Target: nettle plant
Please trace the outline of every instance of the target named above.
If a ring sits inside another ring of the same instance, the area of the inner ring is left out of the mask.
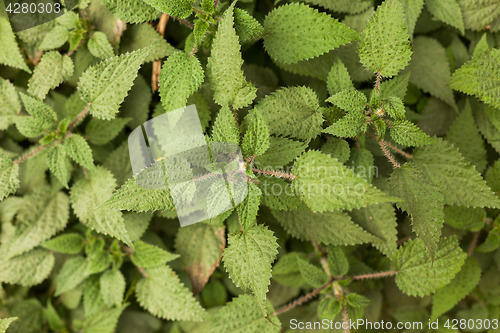
[[[500,310],[500,199],[500,50],[500,1],[434,0],[339,1],[307,0],[303,3],[281,1],[143,0],[84,0],[72,11],[48,23],[14,34],[5,16],[0,21],[0,137],[0,283],[0,330],[12,332],[279,332],[287,329],[292,318],[302,321],[332,320],[340,323],[361,318],[373,321],[422,321],[441,319],[439,330],[456,331],[447,326],[446,319],[498,319]],[[195,103],[208,141],[232,143],[241,146],[248,180],[248,197],[234,209],[209,220],[180,229],[169,190],[140,188],[132,177],[127,142],[129,132],[152,117]]]

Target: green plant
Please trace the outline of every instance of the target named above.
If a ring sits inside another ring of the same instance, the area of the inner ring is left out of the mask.
[[[0,16],[0,283],[0,331],[17,332],[278,332],[292,327],[292,321],[313,322],[325,319],[341,323],[364,318],[373,322],[423,322],[425,331],[456,332],[448,319],[497,321],[500,315],[500,110],[500,2],[496,0],[341,0],[276,1],[264,0],[217,1],[210,0],[82,0],[74,10],[48,23],[14,34],[6,16]],[[194,103],[209,140],[241,145],[248,179],[248,197],[234,209],[204,222],[179,229],[173,201],[168,189],[145,189],[136,185],[129,162],[127,134],[150,118]],[[498,332],[498,327],[475,326],[477,331]],[[429,320],[439,319],[439,327],[427,327]]]

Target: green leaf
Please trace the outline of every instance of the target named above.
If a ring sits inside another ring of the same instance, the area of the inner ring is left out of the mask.
[[[168,189],[146,189],[137,185],[134,178],[130,178],[122,187],[115,192],[113,194],[101,207],[107,207],[122,210],[141,212],[162,210],[166,211],[170,211],[174,209],[174,205],[173,200]]]
[[[92,38],[90,38],[87,45],[90,53],[96,58],[105,59],[113,57],[115,55],[112,46],[108,40],[107,35],[102,32],[98,31],[94,32]]]
[[[425,0],[425,4],[427,9],[433,16],[442,21],[456,28],[460,31],[463,36],[464,32],[464,24],[461,9],[459,5],[456,0]]]
[[[387,97],[389,98],[383,100],[382,103],[383,103],[384,111],[386,111],[388,115],[397,120],[404,120],[405,118],[405,113],[406,111],[403,103],[401,99],[397,97]]]
[[[445,204],[458,205],[468,207],[483,207],[500,208],[500,201],[493,193],[479,173],[467,162],[463,158],[455,147],[443,140],[437,140],[432,144],[415,150],[414,155],[415,164],[423,170],[425,174],[432,182],[438,186],[444,197]]]
[[[331,139],[324,144],[321,148],[321,152],[330,156],[337,159],[339,162],[344,163],[348,160],[351,152],[350,149],[349,144],[346,140],[338,139]]]
[[[272,276],[273,280],[277,281],[281,285],[292,287],[299,287],[304,286],[305,282],[300,272],[298,264],[298,260],[301,259],[306,258],[305,254],[301,252],[289,252],[280,257],[278,261],[273,267]]]
[[[83,293],[83,305],[85,316],[89,316],[95,313],[102,311],[106,306],[104,302],[101,290],[100,283],[100,275],[95,275],[90,277],[85,281]]]
[[[406,146],[413,146],[417,147],[424,146],[432,142],[432,139],[413,123],[409,121],[405,120],[399,120],[392,122],[390,129],[390,133],[393,140],[397,143]]]
[[[347,304],[355,308],[363,308],[370,304],[371,300],[370,299],[359,294],[354,293],[350,293],[346,298]]]
[[[179,255],[171,253],[162,249],[158,247],[141,241],[135,241],[134,244],[134,251],[131,256],[132,262],[137,266],[144,268],[148,268],[152,267],[161,266],[179,257]]]
[[[124,221],[126,228],[131,240],[135,242],[141,238],[146,231],[150,223],[152,218],[152,214],[148,213],[125,213],[124,216]]]
[[[331,275],[335,277],[339,276],[343,276],[347,274],[349,270],[349,262],[344,252],[340,246],[334,246],[330,245],[328,248],[328,254],[327,258],[328,262],[328,266],[330,270]]]
[[[481,230],[484,225],[484,218],[486,217],[486,213],[484,209],[480,208],[469,208],[458,206],[447,206],[444,210],[445,217],[445,222],[455,228],[463,230],[469,230],[475,232]]]
[[[460,68],[454,72],[449,82],[450,87],[455,90],[478,97],[482,101],[495,107],[500,109],[500,81],[499,77],[500,71],[500,49],[493,49],[481,53],[476,57],[474,57]]]
[[[27,95],[20,93],[21,99],[26,110],[31,116],[20,116],[16,118],[16,126],[21,134],[27,137],[37,137],[43,134],[45,130],[52,130],[56,124],[57,116],[54,110],[49,106]]]
[[[328,281],[328,277],[325,272],[321,269],[311,264],[305,259],[298,258],[297,260],[299,269],[302,276],[305,282],[311,286],[317,288],[321,286]]]
[[[420,241],[424,244],[428,251],[433,252],[437,249],[442,226],[444,221],[443,203],[443,196],[437,187],[428,181],[423,172],[420,171],[416,165],[411,162],[407,163],[392,173],[390,179],[390,184],[391,194],[402,199],[402,202],[397,203],[398,207],[405,211],[411,216],[412,228]]]
[[[234,4],[226,10],[220,23],[213,42],[211,53],[207,65],[209,78],[214,95],[214,101],[221,106],[230,106],[234,109],[239,109],[249,105],[256,97],[256,89],[253,84],[247,81],[241,68],[243,61],[240,50],[241,49],[234,25],[234,19],[233,15],[234,9]]]
[[[239,37],[240,43],[248,43],[260,39],[264,34],[264,29],[262,25],[249,13],[245,10],[238,8],[234,8],[234,23],[236,32]]]
[[[364,148],[352,148],[351,155],[346,165],[353,170],[356,175],[365,179],[369,182],[371,182],[373,178],[378,176],[378,170],[374,163],[374,157],[372,153],[368,150]]]
[[[69,201],[67,195],[62,192],[58,192],[52,196],[48,188],[41,187],[25,197],[25,202],[17,214],[17,220],[19,224],[15,234],[5,241],[0,248],[0,257],[7,259],[17,255],[25,253],[51,237],[66,226],[69,218]]]
[[[125,279],[122,274],[118,269],[112,269],[108,270],[102,274],[99,281],[102,297],[107,306],[111,306],[115,305],[120,307],[122,302],[126,286]]]
[[[0,130],[4,130],[8,128],[9,125],[13,123],[15,119],[15,115],[21,112],[21,106],[18,94],[14,85],[10,81],[6,80],[0,78]]]
[[[455,108],[455,101],[452,90],[448,86],[448,82],[450,78],[450,68],[445,48],[435,39],[427,37],[416,37],[413,43],[413,58],[410,67],[411,74],[410,78],[410,82],[424,91],[438,98]]]
[[[132,244],[124,224],[121,212],[105,207],[97,208],[108,199],[111,195],[116,186],[115,180],[109,171],[101,167],[97,167],[94,171],[89,173],[89,179],[82,179],[76,182],[71,189],[71,203],[75,213],[82,223],[96,231],[116,238],[131,246]]]
[[[176,235],[175,244],[176,251],[180,254],[184,269],[189,275],[195,294],[199,293],[203,288],[212,274],[219,265],[219,260],[225,247],[225,237],[224,228],[222,228],[202,223],[198,223],[187,227],[180,228]]]
[[[288,182],[283,179],[267,175],[261,175],[259,178],[262,195],[262,204],[272,209],[283,210],[294,210],[304,205],[296,195],[291,183]]]
[[[316,93],[311,89],[307,87],[287,87],[279,90],[261,100],[252,112],[258,112],[266,122],[271,134],[297,138],[304,140],[309,140],[320,134],[323,118]]]
[[[271,276],[271,265],[275,258],[278,246],[277,240],[272,231],[261,225],[257,225],[243,233],[232,234],[228,238],[228,246],[225,250],[223,256],[224,265],[235,285],[245,290],[251,290],[259,301],[263,301],[265,299]]]
[[[91,245],[86,251],[88,253],[85,264],[86,266],[85,275],[89,276],[93,274],[100,273],[106,270],[112,262],[112,258],[109,252],[103,248],[105,243],[100,239],[96,239]]]
[[[29,93],[42,101],[50,90],[60,85],[64,80],[68,79],[73,75],[74,67],[73,62],[69,56],[62,56],[58,51],[50,51],[52,52],[45,53],[40,60],[39,64],[35,68],[33,74],[28,83],[28,93]]]
[[[360,112],[356,111],[357,112],[350,112],[343,117],[332,125],[323,130],[324,133],[328,133],[338,137],[355,137],[365,132],[367,128],[367,120],[364,114]]]
[[[19,180],[19,164],[13,164],[12,160],[6,156],[0,153],[0,201],[7,197],[9,195],[15,192],[18,188],[20,183]]]
[[[394,255],[397,247],[397,225],[394,207],[388,203],[383,204],[375,205],[371,205],[367,207],[356,210],[353,210],[351,215],[354,222],[359,225],[364,229],[377,237],[372,242],[373,245],[391,259]]]
[[[165,40],[151,25],[145,23],[141,24],[128,25],[120,42],[120,47],[121,53],[131,52],[137,50],[148,47],[151,47],[151,51],[145,59],[144,62],[149,62],[166,57],[178,51]]]
[[[421,239],[413,239],[406,242],[397,252],[393,264],[398,273],[396,277],[396,282],[399,288],[406,294],[413,296],[425,296],[430,294],[449,283],[460,269],[464,262],[467,256],[462,250],[459,245],[456,237],[447,237],[441,239],[438,245],[438,249],[432,258],[425,250],[425,245]]]
[[[110,333],[114,332],[120,316],[123,310],[122,306],[117,308],[112,308],[104,311],[98,312],[90,316],[86,317],[83,323],[83,331],[86,333],[95,332]]]
[[[183,19],[189,17],[192,11],[192,5],[193,0],[142,0],[159,11],[167,14],[171,16]]]
[[[204,80],[204,74],[202,66],[196,56],[190,56],[183,52],[177,52],[168,57],[161,70],[159,85],[161,99],[163,107],[166,112],[180,108],[185,107],[189,97],[198,90]]]
[[[154,315],[167,320],[178,320],[201,321],[204,316],[204,310],[195,299],[189,291],[179,280],[176,274],[166,265],[147,269],[146,270],[148,277],[140,279],[137,283],[135,293],[140,305]]]
[[[306,2],[326,8],[335,12],[355,14],[362,12],[366,10],[372,6],[372,3],[368,0],[337,0],[333,1],[329,0],[306,0]]]
[[[357,90],[351,89],[347,89],[349,90],[344,90],[330,97],[327,101],[331,103],[348,112],[359,112],[363,111],[366,107],[367,99],[365,95],[361,92]]]
[[[473,257],[469,257],[450,283],[439,289],[436,292],[433,296],[433,303],[431,320],[434,320],[454,307],[457,303],[471,292],[479,282],[481,274],[481,270],[477,262]]]
[[[248,183],[248,193],[246,197],[239,206],[237,206],[239,216],[241,225],[244,231],[247,230],[255,224],[261,201],[262,196],[262,192],[257,185],[253,183]]]
[[[66,151],[63,145],[57,145],[49,148],[46,155],[47,164],[52,175],[54,175],[61,183],[65,188],[68,188],[68,183],[70,179],[70,170],[71,166],[66,156]]]
[[[114,17],[118,18],[128,23],[139,23],[151,21],[156,19],[158,15],[158,11],[154,8],[150,6],[145,2],[141,0],[101,0],[101,3],[107,7],[110,10]]]
[[[15,317],[9,317],[11,318],[6,318],[0,319],[0,331],[1,333],[5,333],[8,328],[12,322],[13,322],[19,318]]]
[[[474,0],[457,0],[462,10],[465,28],[477,31],[483,30],[500,16],[500,8],[498,5],[498,0],[483,0],[479,2]]]
[[[414,29],[424,5],[424,0],[399,0],[405,12],[405,22],[408,29],[408,33],[410,37],[414,35]]]
[[[411,73],[404,73],[406,74],[399,75],[389,80],[383,81],[380,86],[380,96],[383,101],[386,100],[390,101],[392,97],[400,100],[404,100],[407,92],[408,87],[408,83],[410,78]]]
[[[247,156],[253,156],[255,157],[263,155],[266,152],[270,145],[270,138],[268,126],[262,118],[259,113],[255,113],[251,119],[251,123],[247,130],[243,139],[242,146],[243,153]]]
[[[39,50],[47,50],[56,49],[61,47],[68,41],[69,35],[68,29],[60,25],[57,25],[51,29],[45,36],[39,46]]]
[[[338,299],[331,297],[325,297],[320,300],[320,302],[318,305],[318,316],[322,319],[334,320],[336,316],[340,313],[342,309],[342,305]]]
[[[264,154],[255,158],[255,163],[260,166],[280,167],[286,165],[292,161],[300,155],[306,149],[307,145],[302,142],[280,137],[270,136],[270,142],[269,147]]]
[[[0,258],[0,282],[12,284],[19,284],[23,286],[31,286],[39,284],[47,278],[52,270],[55,260],[54,255],[47,250],[43,249],[35,249],[31,251],[7,260],[4,258]]]
[[[357,33],[327,14],[318,12],[317,10],[303,4],[292,3],[281,6],[271,11],[266,17],[264,21],[264,28],[265,32],[264,43],[264,47],[274,61],[285,64],[290,64],[319,56],[335,48],[348,43],[357,38]]]
[[[88,169],[94,169],[94,163],[91,149],[85,139],[81,135],[73,134],[64,141],[64,150],[66,154],[70,157],[76,162],[82,166]]]
[[[233,300],[209,318],[209,332],[214,333],[230,333],[234,332],[247,333],[257,332],[276,333],[280,332],[281,324],[277,316],[273,314],[267,316],[262,310],[259,300],[252,296],[248,295],[241,295],[232,299]],[[264,300],[264,307],[269,314],[273,312],[271,304],[266,300]]]
[[[122,130],[133,118],[119,118],[108,120],[104,120],[93,118],[87,123],[86,129],[86,134],[88,137],[89,142],[95,145],[104,145],[115,138]]]
[[[240,133],[238,128],[233,114],[228,106],[223,106],[218,113],[217,117],[215,120],[212,130],[212,137],[213,141],[218,142],[224,142],[233,143],[239,146],[240,140]]]
[[[362,64],[366,68],[374,73],[380,72],[383,77],[391,77],[395,75],[407,65],[411,58],[412,54],[408,37],[408,30],[405,24],[405,15],[402,6],[398,0],[386,0],[383,4],[379,6],[367,25],[362,32],[358,49],[358,53]]]
[[[90,113],[94,116],[101,119],[109,119],[114,118],[119,109],[119,105],[123,102],[135,79],[138,71],[141,65],[151,50],[151,46],[143,49],[104,60],[98,64],[86,70],[81,76],[78,83],[78,89],[83,101],[87,103],[91,103],[90,109]]]
[[[327,82],[327,88],[330,95],[332,95],[342,92],[340,91],[348,90],[354,88],[348,71],[347,69],[340,59],[336,57],[334,63],[328,75]]]
[[[0,60],[0,64],[1,64],[16,68],[23,70],[29,73],[31,73],[22,56],[20,52],[13,32],[9,21],[7,17],[2,16],[0,19]]]
[[[321,213],[314,213],[308,210],[302,209],[294,211],[273,211],[273,214],[286,231],[294,237],[303,240],[315,241],[329,245],[354,245],[372,241],[375,238],[353,222],[349,216],[343,212],[337,211]]]
[[[84,245],[84,239],[81,235],[74,233],[67,233],[54,238],[47,241],[42,244],[44,248],[58,252],[68,254],[77,254],[83,249]]]
[[[293,180],[294,187],[301,198],[312,210],[320,212],[330,210],[360,208],[371,204],[387,202],[391,202],[392,198],[388,196],[371,185],[364,179],[356,176],[352,170],[347,168],[341,163],[335,159],[318,151],[311,150],[305,153],[296,160],[292,172],[297,178]]]

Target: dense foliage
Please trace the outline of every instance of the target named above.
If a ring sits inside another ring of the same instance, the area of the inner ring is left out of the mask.
[[[448,319],[483,321],[500,318],[500,0],[306,0],[302,1],[244,0],[81,0],[77,7],[58,18],[34,28],[14,33],[6,15],[0,16],[0,332],[277,332],[289,330],[293,319],[303,323],[328,319],[340,323],[364,318],[373,322],[424,322],[424,331],[449,332],[500,332],[494,328],[445,327]],[[169,189],[142,189],[132,176],[127,139],[129,133],[149,119],[194,103],[209,141],[237,143],[242,149],[248,182],[248,197],[233,209],[210,220],[180,228]],[[439,319],[439,327],[426,328],[429,320]],[[331,331],[350,332],[349,327]]]

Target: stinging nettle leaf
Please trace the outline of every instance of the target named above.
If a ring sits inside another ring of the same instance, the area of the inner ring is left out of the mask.
[[[280,63],[286,64],[290,64],[309,59],[319,56],[342,45],[346,44],[358,38],[357,33],[327,14],[318,12],[317,10],[303,4],[292,3],[281,6],[271,11],[266,17],[264,21],[264,29],[265,33],[264,42],[264,47],[273,59]]]
[[[133,83],[139,69],[141,65],[151,50],[151,46],[143,49],[104,60],[98,64],[86,70],[79,79],[78,87],[82,100],[87,103],[91,103],[90,109],[90,113],[94,116],[101,119],[111,119],[115,117],[120,105],[125,98]]]
[[[327,101],[331,103],[348,112],[360,112],[364,110],[366,106],[367,100],[366,96],[361,92],[357,90],[351,89],[347,89],[349,90],[344,90],[330,97]]]
[[[132,262],[137,266],[144,268],[148,268],[152,267],[161,266],[179,257],[179,255],[171,253],[162,249],[158,247],[141,241],[135,241],[134,244],[134,251],[131,256]]]
[[[60,145],[49,147],[49,148],[46,154],[47,165],[50,171],[59,181],[66,188],[68,188],[68,183],[70,179],[70,170],[71,166],[67,158],[66,153],[64,146]]]
[[[45,130],[52,130],[56,124],[57,116],[55,112],[51,107],[36,99],[25,94],[21,93],[20,96],[26,111],[32,116],[20,116],[16,117],[16,126],[22,135],[29,137],[37,137],[43,134]]]
[[[115,55],[112,46],[108,40],[106,35],[102,32],[98,31],[93,33],[93,35],[88,42],[88,48],[90,53],[94,56],[101,59],[105,59],[113,57]]]
[[[405,15],[399,0],[386,0],[378,8],[363,31],[361,35],[358,51],[361,63],[369,70],[375,73],[379,72],[384,77],[391,77],[395,75],[407,65],[411,58],[412,54],[408,37],[408,30],[405,24]]]
[[[54,255],[47,250],[43,249],[35,249],[31,251],[15,257],[8,260],[0,259],[0,282],[15,284],[19,284],[23,286],[31,286],[39,284],[47,278],[52,270],[55,260]]]
[[[68,79],[73,75],[74,67],[72,59],[68,56],[62,56],[58,51],[50,51],[52,52],[45,53],[40,60],[39,64],[35,68],[33,74],[28,83],[28,92],[42,101],[50,90],[60,85],[64,80]]]
[[[9,21],[7,17],[2,16],[0,19],[0,64],[10,66],[16,68],[21,69],[31,74],[31,71],[25,62],[20,52],[13,32]]]
[[[9,125],[13,123],[15,119],[15,115],[21,112],[21,106],[18,94],[14,85],[10,81],[6,80],[0,78],[0,130],[4,130],[8,128]]]
[[[113,15],[115,17],[128,23],[139,23],[151,21],[155,19],[158,15],[158,11],[154,8],[149,5],[143,0],[101,0],[101,3],[109,9]]]
[[[471,29],[477,31],[484,30],[500,16],[500,8],[498,0],[483,0],[479,1],[475,0],[457,0],[460,6],[463,14],[464,24],[466,29]]]
[[[76,162],[82,166],[88,169],[94,169],[94,163],[91,149],[85,139],[81,135],[73,134],[64,141],[64,150],[66,154]]]
[[[12,160],[6,156],[0,153],[0,201],[9,195],[15,192],[19,186],[20,182],[19,181],[19,164],[13,164]]]
[[[464,33],[464,24],[461,9],[459,5],[456,0],[425,0],[426,7],[433,16],[446,23],[458,29],[463,36]]]
[[[255,157],[263,155],[270,146],[270,139],[269,130],[266,123],[262,118],[259,113],[255,113],[251,119],[250,127],[247,130],[243,139],[242,146],[243,153],[247,156],[253,156]]]
[[[100,278],[100,288],[103,300],[109,307],[115,305],[119,307],[121,306],[126,286],[125,279],[122,274],[118,269],[111,269],[103,273]]]
[[[84,239],[81,235],[74,233],[66,233],[49,240],[43,243],[42,246],[47,249],[62,253],[71,254],[77,254],[83,249],[84,245]]]
[[[432,142],[432,139],[413,123],[409,121],[405,120],[398,120],[391,123],[390,133],[393,140],[397,143],[406,146],[413,146],[417,147],[424,146]]]
[[[330,95],[333,95],[341,92],[342,91],[354,88],[348,71],[346,67],[338,57],[336,57],[333,65],[328,75],[327,82],[327,88]]]
[[[171,16],[183,19],[188,17],[192,11],[192,6],[193,0],[141,0],[153,7],[159,11],[167,14]]]

